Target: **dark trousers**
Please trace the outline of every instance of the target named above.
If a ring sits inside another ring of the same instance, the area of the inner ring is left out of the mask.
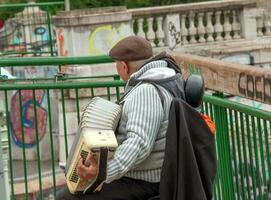
[[[57,196],[56,200],[111,200],[146,200],[150,198],[159,194],[159,183],[152,183],[140,180],[133,179],[125,177],[120,178],[122,179],[116,180],[108,184],[104,184],[102,190],[99,192],[83,195],[74,195],[70,193],[67,187],[60,191],[60,192]]]

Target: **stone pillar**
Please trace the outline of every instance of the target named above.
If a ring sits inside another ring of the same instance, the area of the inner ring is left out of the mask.
[[[241,33],[241,36],[246,39],[253,39],[257,38],[257,23],[256,18],[263,15],[263,11],[262,9],[248,8],[244,8],[240,14]]]
[[[165,42],[170,49],[174,49],[177,45],[181,44],[181,34],[180,23],[180,19],[179,14],[168,14],[165,19],[164,23],[165,37]]]
[[[58,39],[57,37],[58,48],[59,46],[58,52],[60,56],[94,56],[103,55],[107,54],[111,47],[121,39],[132,34],[131,23],[131,13],[128,12],[125,7],[109,7],[107,8],[100,8],[85,10],[66,11],[58,12],[57,15],[53,17],[53,23],[56,28]]]

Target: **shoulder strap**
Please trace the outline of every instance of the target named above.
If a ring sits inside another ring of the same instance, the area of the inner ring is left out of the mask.
[[[144,80],[142,81],[135,86],[136,87],[137,87],[142,84],[147,83],[148,83],[154,86],[158,94],[161,101],[162,106],[164,109],[164,97],[162,92],[158,85],[158,84],[155,83],[155,82],[147,80]],[[125,98],[129,93],[128,91],[128,93],[123,95],[120,100],[115,103],[119,104],[121,104],[119,103],[126,101],[124,100]]]

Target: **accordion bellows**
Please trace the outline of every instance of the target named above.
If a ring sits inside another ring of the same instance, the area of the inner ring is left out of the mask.
[[[107,160],[112,157],[118,145],[114,132],[115,131],[119,121],[121,113],[121,106],[112,102],[106,100],[99,97],[94,97],[90,102],[83,111],[77,133],[72,146],[67,160],[66,168],[66,174],[65,172],[68,187],[70,192],[74,194],[77,193],[83,193],[94,192],[101,189],[102,185],[105,180],[107,175],[106,172]],[[82,157],[84,162],[91,151],[98,164],[98,173],[97,177],[93,180],[85,181],[81,180],[77,173],[77,169],[76,169],[78,161]]]

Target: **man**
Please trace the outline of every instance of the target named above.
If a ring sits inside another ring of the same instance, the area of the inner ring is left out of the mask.
[[[124,96],[120,103],[123,104],[122,114],[116,134],[119,145],[114,155],[113,159],[108,162],[106,182],[100,192],[84,195],[71,195],[67,190],[60,195],[57,199],[88,199],[92,200],[97,199],[107,200],[120,199],[125,199],[129,200],[136,199],[144,200],[159,195],[159,188],[160,176],[164,157],[165,143],[165,136],[168,124],[168,117],[172,96],[165,88],[148,83],[148,81],[157,82],[169,82],[178,78],[179,80],[180,75],[176,76],[176,70],[169,68],[167,61],[154,58],[152,48],[148,41],[138,36],[129,36],[118,42],[110,51],[109,56],[116,61],[116,69],[121,78],[127,83]],[[96,176],[97,170],[97,165],[95,160],[89,155],[90,166],[86,167],[80,159],[77,167],[78,175],[83,179],[92,179]]]

